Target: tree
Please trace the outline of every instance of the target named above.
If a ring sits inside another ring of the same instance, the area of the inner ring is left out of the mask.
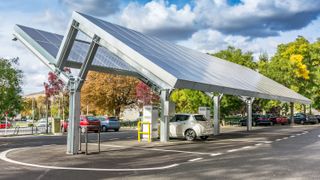
[[[152,91],[150,87],[144,83],[140,81],[137,85],[136,88],[136,96],[139,103],[143,105],[159,104],[160,97],[159,96],[159,95]]]
[[[18,58],[10,59],[5,59],[1,58],[0,61],[0,118],[2,118],[7,111],[11,117],[20,111],[22,107],[21,105],[22,99],[21,95],[20,95],[22,91],[21,87],[22,81],[22,71],[18,69],[14,66],[18,64]]]
[[[137,102],[136,93],[136,87],[139,81],[132,77],[117,75],[94,72],[89,72],[84,85],[81,91],[82,96],[81,97],[82,110],[86,109],[86,106],[89,105],[91,113],[98,114],[103,114],[107,113],[112,114],[119,117],[120,110],[126,106],[135,104]]]
[[[242,50],[240,49],[236,49],[235,47],[229,46],[226,50],[222,50],[216,53],[210,55],[229,61],[240,65],[245,66],[254,70],[257,69],[257,64],[254,60],[252,53],[253,52],[242,52]]]
[[[178,90],[175,90],[172,92],[171,99],[176,105],[176,110],[177,112],[192,113],[197,113],[198,111],[198,107],[203,106],[213,107],[211,102],[212,102],[209,96],[200,91],[187,89],[182,89]]]
[[[295,41],[285,44],[280,44],[277,49],[277,51],[273,57],[268,61],[259,61],[259,72],[272,79],[301,94],[309,98],[313,101],[313,107],[320,109],[320,86],[319,88],[320,80],[320,43],[319,38],[315,43],[311,43],[301,36],[298,36]]]

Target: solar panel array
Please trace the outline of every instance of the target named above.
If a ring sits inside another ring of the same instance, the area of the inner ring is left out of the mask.
[[[40,30],[24,26],[18,25],[18,27],[22,30],[31,38],[50,54],[52,57],[56,58],[61,44],[64,36]],[[131,68],[128,64],[118,57],[105,48],[100,46],[97,51],[96,55],[92,63],[93,66],[110,69],[121,70],[126,71],[135,72],[135,70]],[[82,41],[75,41],[70,53],[68,60],[70,62],[82,64],[84,61],[88,51],[90,44]]]
[[[176,81],[170,81],[176,84],[171,84],[173,87],[195,89],[206,91],[210,91],[219,87],[222,92],[235,92],[241,95],[248,94],[254,97],[259,97],[275,99],[291,99],[300,100],[304,102],[309,102],[310,100],[278,83],[262,75],[255,71],[240,65],[224,60],[190,49],[165,41],[155,37],[145,35],[139,32],[113,24],[97,18],[84,14],[75,12],[73,18],[81,24],[86,26],[86,30],[95,33],[105,40],[120,43],[114,43],[115,48],[119,49],[129,57],[134,54],[142,55],[141,59],[133,59],[142,67],[149,70],[162,80],[166,81],[170,75],[176,78]],[[155,64],[155,67],[150,67],[149,64]],[[100,29],[103,31],[96,31]]]

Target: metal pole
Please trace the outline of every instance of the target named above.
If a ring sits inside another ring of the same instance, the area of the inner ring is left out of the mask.
[[[86,146],[85,151],[86,156],[88,153],[88,131],[86,126],[85,129],[85,148]]]
[[[220,106],[219,100],[219,96],[213,96],[214,113],[214,118],[213,125],[214,123],[213,133],[214,135],[218,135],[220,134],[220,130],[219,115],[219,104]]]
[[[48,134],[48,123],[49,125],[48,120],[48,115],[49,107],[48,103],[49,105],[49,100],[47,96],[46,101],[46,134]]]
[[[7,131],[8,121],[8,113],[6,111],[5,124],[6,124],[5,127],[5,135],[7,135]]]
[[[90,114],[89,113],[89,107],[87,103],[86,108],[86,115]]]
[[[252,103],[253,101],[250,97],[247,101],[248,120],[247,125],[247,131],[251,131],[252,129]]]
[[[70,77],[69,86],[70,94],[69,113],[68,133],[67,140],[67,154],[77,154],[79,146],[78,134],[79,129],[80,117],[80,92],[78,91],[76,91],[76,82],[74,78],[72,77]]]
[[[35,112],[34,111],[34,96],[32,99],[32,123],[34,123]]]
[[[309,107],[309,113],[311,116],[312,112],[312,104],[310,104]]]
[[[169,90],[162,90],[161,93],[160,97],[161,99],[161,113],[160,130],[160,141],[163,142],[168,142],[169,138],[169,107]]]
[[[303,111],[305,115],[306,113],[306,106],[307,105],[303,104]]]
[[[79,138],[79,151],[81,151],[81,147],[82,145],[81,140],[81,136],[82,130],[81,132],[81,127],[79,127],[79,134],[78,132],[79,136],[78,134]]]
[[[294,104],[292,101],[290,104],[290,113],[291,125],[292,125],[296,124],[294,122]]]
[[[100,154],[100,146],[101,142],[100,135],[100,129],[99,127],[98,136],[98,151]]]

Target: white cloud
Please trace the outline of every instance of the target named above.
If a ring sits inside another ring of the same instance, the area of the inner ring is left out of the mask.
[[[195,15],[192,11],[190,5],[186,4],[182,9],[178,9],[176,5],[168,5],[162,0],[160,1],[152,1],[147,3],[143,5],[136,3],[129,3],[127,7],[123,10],[120,16],[121,24],[129,28],[135,29],[135,30],[160,37],[161,38],[173,40],[185,38],[189,37],[195,30],[194,23]]]

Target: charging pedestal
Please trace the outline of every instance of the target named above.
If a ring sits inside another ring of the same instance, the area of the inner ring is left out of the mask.
[[[157,106],[148,105],[143,107],[143,115],[142,122],[143,120],[142,129],[144,133],[147,133],[149,130],[149,126],[150,124],[150,138],[151,140],[157,138],[158,138],[158,130],[157,121],[159,117],[159,113],[158,108]],[[147,134],[143,134],[142,137],[142,139],[147,141],[149,137],[148,137],[149,135]]]
[[[211,122],[212,125],[213,123],[213,122],[210,117],[210,107],[199,107],[198,109],[198,113],[205,116],[205,118]]]

